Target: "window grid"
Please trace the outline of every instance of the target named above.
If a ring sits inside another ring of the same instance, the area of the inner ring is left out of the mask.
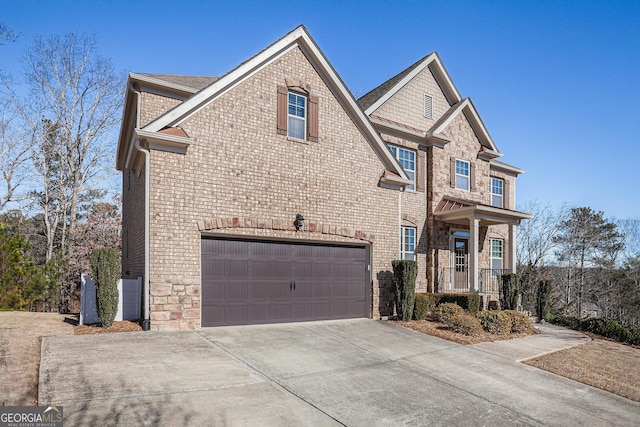
[[[504,244],[503,239],[490,239],[490,256],[491,268],[495,270],[503,269]]]
[[[467,190],[469,190],[469,180],[470,166],[468,161],[465,161],[456,159],[455,163],[456,183],[456,188]]]
[[[305,135],[307,111],[307,98],[304,96],[289,92],[288,95],[288,136],[299,139],[305,139]]]
[[[406,260],[415,260],[415,240],[416,228],[401,226],[400,241],[400,255],[401,259]]]
[[[491,205],[497,207],[503,207],[504,181],[499,178],[491,177]]]
[[[415,151],[396,146],[390,145],[390,148],[394,156],[399,162],[407,174],[407,175],[414,183],[405,187],[410,190],[415,190],[415,169],[416,166],[415,161],[416,153]]]

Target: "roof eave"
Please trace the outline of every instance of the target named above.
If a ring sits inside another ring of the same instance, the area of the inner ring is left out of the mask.
[[[524,173],[525,171],[521,169],[511,165],[495,160],[491,160],[490,163],[490,168],[493,169],[498,169],[506,171],[515,174],[516,176]]]
[[[257,72],[278,58],[297,47],[302,49],[321,75],[328,76],[325,80],[333,90],[334,94],[343,104],[355,123],[368,140],[373,142],[377,153],[385,166],[405,179],[408,177],[369,120],[358,106],[355,100],[322,52],[302,25],[295,29],[224,76],[206,88],[195,94],[187,100],[154,120],[143,129],[150,132],[157,132],[166,127],[174,127],[244,80]]]
[[[130,73],[130,78],[135,82],[147,85],[152,87],[159,88],[170,91],[174,91],[179,93],[183,95],[191,95],[199,92],[199,89],[193,88],[186,86],[173,83],[147,76],[135,73]]]

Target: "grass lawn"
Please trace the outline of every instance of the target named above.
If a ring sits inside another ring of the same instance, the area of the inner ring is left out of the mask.
[[[629,399],[640,402],[640,370],[637,365],[640,360],[640,348],[635,347],[604,339],[596,335],[590,334],[592,340],[580,345],[548,354],[522,362],[527,364],[588,385],[599,388]],[[429,320],[421,321],[397,322],[402,326],[465,345],[523,337],[527,334],[496,335],[485,333],[475,336],[467,336],[450,331],[444,324]]]
[[[595,338],[584,344],[525,361],[524,363],[613,393],[635,401],[640,402],[640,370],[637,365],[640,358],[640,348],[635,348],[631,346],[599,338]]]

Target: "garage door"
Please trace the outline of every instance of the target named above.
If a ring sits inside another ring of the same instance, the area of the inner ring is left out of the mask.
[[[369,295],[367,281],[366,248],[360,247],[336,246],[207,238],[202,240],[202,326],[209,326],[318,320],[364,317],[369,317]]]

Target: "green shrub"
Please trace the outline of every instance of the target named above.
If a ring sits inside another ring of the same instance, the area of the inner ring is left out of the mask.
[[[582,319],[578,317],[563,315],[559,315],[548,316],[548,322],[568,327],[573,329],[590,332],[608,338],[633,345],[640,345],[640,327],[631,326],[627,327],[612,319],[604,318],[596,318]]]
[[[424,320],[429,312],[432,312],[435,308],[435,299],[430,296],[434,294],[419,293],[415,293],[415,302],[413,316],[413,320]]]
[[[632,345],[636,346],[640,346],[640,327],[637,326],[633,327],[633,326],[628,328],[629,330],[629,336],[627,342]]]
[[[445,324],[454,332],[469,336],[474,336],[479,335],[482,331],[482,327],[479,319],[472,315],[462,312],[461,313],[453,314],[448,320]]]
[[[520,284],[520,279],[518,274],[512,273],[501,275],[500,298],[500,305],[503,310],[516,310],[517,308]]]
[[[536,307],[536,313],[539,320],[546,319],[550,313],[551,309],[551,299],[553,288],[552,282],[548,280],[541,280],[538,284]]]
[[[527,314],[516,311],[510,310],[505,313],[510,317],[512,324],[511,333],[525,333],[529,334],[533,332],[533,326],[532,322],[530,318]]]
[[[435,311],[435,316],[436,320],[447,325],[451,317],[464,314],[464,309],[458,305],[453,303],[443,303],[438,306]]]
[[[91,254],[90,259],[93,277],[96,287],[96,292],[97,312],[103,327],[108,327],[112,325],[118,308],[118,295],[117,284],[120,277],[120,254],[118,250],[111,248],[100,248],[94,250]]]
[[[403,321],[410,321],[413,315],[414,304],[415,300],[415,280],[417,276],[417,262],[413,260],[393,260],[392,264],[394,272],[394,281],[396,292],[395,298],[396,306],[396,311],[399,318]]]
[[[476,314],[484,330],[492,334],[501,335],[506,335],[512,332],[512,320],[508,314],[501,310],[486,310]]]
[[[444,303],[454,303],[458,305],[471,313],[475,313],[479,311],[480,301],[480,296],[476,294],[470,294],[464,293],[460,294],[456,293],[444,293],[440,294],[435,294],[440,296],[436,304],[437,305]]]
[[[529,317],[524,313],[512,310],[492,310],[480,312],[477,316],[484,330],[492,334],[505,335],[512,333],[533,333],[533,326]]]

